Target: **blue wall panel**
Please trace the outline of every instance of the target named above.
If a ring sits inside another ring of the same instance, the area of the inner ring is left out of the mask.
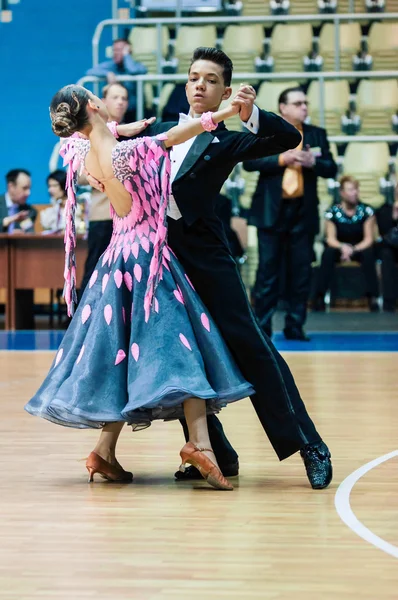
[[[57,139],[51,131],[48,110],[52,95],[63,85],[76,82],[91,65],[91,42],[95,27],[99,21],[111,16],[111,0],[70,0],[66,3],[55,0],[22,0],[19,4],[13,6],[13,21],[8,24],[0,24],[0,194],[5,190],[4,174],[11,168],[22,167],[31,171],[33,180],[31,203],[46,203],[48,199],[45,183],[51,151]],[[111,30],[104,40],[109,43]]]

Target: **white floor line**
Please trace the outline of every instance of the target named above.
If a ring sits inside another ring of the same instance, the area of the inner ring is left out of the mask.
[[[361,523],[357,518],[353,512],[350,505],[350,494],[354,486],[367,472],[394,457],[398,456],[398,450],[377,458],[361,467],[347,477],[340,485],[337,490],[335,497],[335,506],[338,514],[344,523],[359,536],[369,543],[383,551],[398,559],[398,547],[384,540],[375,534]]]

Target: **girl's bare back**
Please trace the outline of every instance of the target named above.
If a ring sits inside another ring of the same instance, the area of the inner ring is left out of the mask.
[[[103,184],[105,192],[111,203],[116,213],[120,217],[125,217],[131,210],[132,204],[132,200],[131,196],[124,186],[115,176],[113,165],[112,154],[113,150],[117,144],[116,140],[112,139],[105,139],[101,145],[101,149],[99,153],[91,147],[85,159],[85,167],[89,174]]]

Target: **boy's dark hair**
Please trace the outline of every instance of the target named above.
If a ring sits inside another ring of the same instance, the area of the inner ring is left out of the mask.
[[[6,180],[7,184],[11,183],[15,184],[17,180],[20,173],[22,173],[30,177],[31,177],[31,173],[28,170],[24,169],[11,169],[6,175]]]
[[[205,60],[210,61],[222,67],[223,69],[223,77],[225,86],[230,86],[232,77],[233,64],[230,58],[222,51],[216,48],[210,47],[197,47],[194,51],[191,61],[188,73],[190,72],[193,63],[199,60]]]
[[[293,92],[300,92],[305,93],[303,88],[300,86],[294,86],[296,87],[291,87],[284,90],[281,93],[278,100],[278,108],[280,104],[287,104],[288,99],[288,95]]]

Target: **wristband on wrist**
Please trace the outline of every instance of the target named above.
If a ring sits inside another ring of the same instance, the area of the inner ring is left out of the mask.
[[[200,118],[200,121],[202,126],[204,130],[209,132],[214,130],[218,128],[218,124],[214,123],[212,116],[213,113],[209,111],[210,112],[203,113]]]

